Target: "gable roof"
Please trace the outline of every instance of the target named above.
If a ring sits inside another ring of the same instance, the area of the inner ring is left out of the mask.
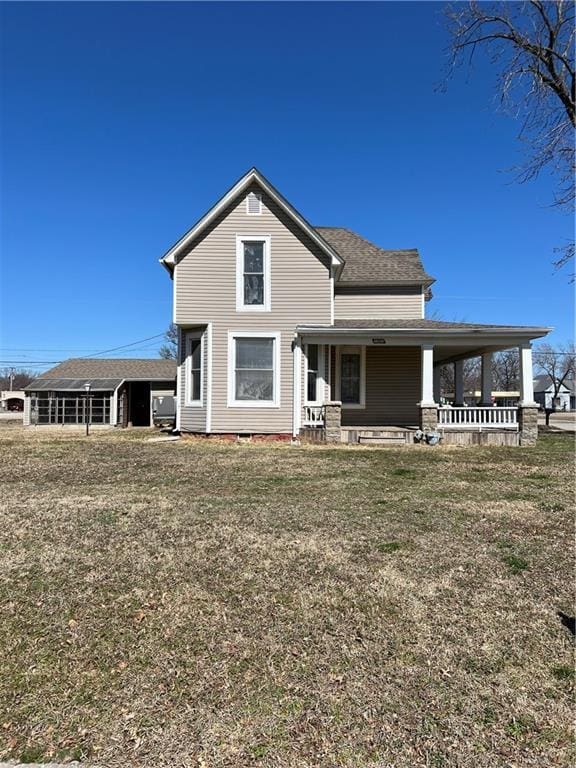
[[[304,218],[254,166],[236,182],[212,208],[198,220],[195,225],[169,249],[160,261],[171,274],[176,262],[177,258],[184,248],[196,238],[216,217],[227,206],[251,184],[255,181],[284,211],[330,258],[334,265],[343,265],[343,259],[312,225],[307,222]]]
[[[345,264],[338,279],[338,284],[345,285],[406,284],[431,285],[435,280],[425,272],[417,249],[393,250],[383,249],[349,229],[337,227],[316,227],[316,229],[332,246],[344,260]]]
[[[544,392],[553,387],[553,381],[549,374],[542,374],[535,377],[533,383],[535,393],[536,392]],[[570,379],[566,379],[563,384],[560,390],[562,392],[565,390],[572,393],[574,390],[574,381]]]
[[[176,361],[160,359],[102,359],[74,358],[65,361],[45,372],[26,387],[27,390],[38,388],[38,383],[47,380],[91,380],[95,381],[104,379],[117,380],[149,380],[165,381],[175,379],[176,375]]]

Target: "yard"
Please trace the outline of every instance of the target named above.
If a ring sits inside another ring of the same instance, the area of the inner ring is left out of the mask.
[[[564,766],[572,765],[573,640],[557,612],[573,615],[573,439],[568,434],[546,434],[535,449],[499,448],[295,448],[283,445],[238,445],[214,441],[149,442],[150,432],[99,433],[88,437],[0,428],[0,759],[39,760],[76,758],[107,766],[335,768],[341,766],[366,768]]]

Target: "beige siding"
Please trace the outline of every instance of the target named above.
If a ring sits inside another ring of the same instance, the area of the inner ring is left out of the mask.
[[[335,301],[335,319],[419,319],[423,317],[423,308],[424,304],[422,291],[420,287],[403,286],[395,288],[389,287],[378,290],[355,290],[336,288]]]
[[[176,323],[183,326],[212,322],[212,432],[291,432],[292,426],[293,359],[292,349],[295,327],[302,323],[331,323],[331,289],[329,260],[292,222],[273,201],[263,194],[262,215],[246,215],[245,194],[217,219],[180,261],[175,270]],[[281,357],[280,376],[280,406],[276,408],[231,408],[227,407],[228,369],[228,331],[279,332]],[[271,312],[236,312],[236,236],[250,234],[271,235]],[[182,430],[193,428],[183,406],[181,425]]]
[[[415,426],[419,424],[420,378],[420,349],[416,347],[392,347],[386,348],[367,346],[366,351],[366,407],[362,409],[342,409],[342,425],[347,426],[357,426],[370,425],[377,426],[400,425],[411,425]]]

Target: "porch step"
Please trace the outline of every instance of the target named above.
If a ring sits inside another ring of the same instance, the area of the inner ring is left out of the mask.
[[[407,440],[405,436],[400,436],[396,435],[392,437],[382,436],[368,436],[360,435],[358,438],[358,444],[385,445],[406,445]]]
[[[344,441],[349,444],[380,445],[401,446],[413,443],[413,430],[392,426],[380,428],[342,427]]]

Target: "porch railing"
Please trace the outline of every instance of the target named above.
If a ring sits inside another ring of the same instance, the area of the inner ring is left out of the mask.
[[[325,422],[325,410],[324,406],[314,406],[306,405],[304,408],[303,426],[308,427],[323,427]]]
[[[472,427],[485,428],[518,428],[518,413],[516,407],[439,407],[438,412],[438,427],[465,428]]]

